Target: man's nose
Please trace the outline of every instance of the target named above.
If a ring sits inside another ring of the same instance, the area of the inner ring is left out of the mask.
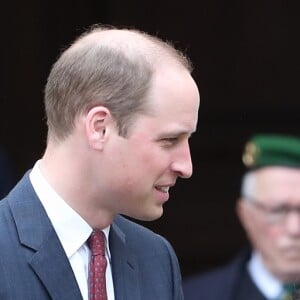
[[[173,163],[172,164],[172,168],[173,172],[177,173],[179,177],[183,178],[187,178],[191,177],[193,172],[193,168],[190,150],[190,147],[187,141],[183,146],[176,150],[174,157]]]
[[[299,235],[300,237],[300,211],[298,210],[293,210],[288,213],[286,221],[286,227],[289,233],[293,235]]]

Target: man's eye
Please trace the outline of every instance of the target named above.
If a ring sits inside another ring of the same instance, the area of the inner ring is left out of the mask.
[[[162,143],[165,145],[169,146],[173,145],[177,143],[179,139],[176,137],[169,137],[171,138],[166,138],[162,139]]]
[[[279,214],[283,213],[287,213],[289,211],[289,207],[283,206],[280,206],[272,208],[272,212],[275,213]]]
[[[175,142],[179,139],[176,137],[172,137],[174,138],[165,138],[164,140],[168,142]]]

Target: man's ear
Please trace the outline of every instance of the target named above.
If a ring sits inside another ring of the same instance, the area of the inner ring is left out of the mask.
[[[111,125],[113,120],[110,111],[106,107],[102,106],[93,107],[87,114],[85,121],[85,128],[86,136],[88,140],[90,146],[94,149],[102,150],[105,142],[107,140]]]

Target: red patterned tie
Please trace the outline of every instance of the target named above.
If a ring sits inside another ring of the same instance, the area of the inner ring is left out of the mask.
[[[103,232],[98,230],[99,231],[93,231],[91,235],[88,240],[88,245],[91,251],[91,257],[89,265],[89,300],[107,300],[106,285],[105,277],[107,262],[105,256],[105,237]]]

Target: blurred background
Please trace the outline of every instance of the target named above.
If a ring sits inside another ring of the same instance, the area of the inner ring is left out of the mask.
[[[235,203],[239,194],[240,178],[245,170],[242,164],[241,156],[245,142],[254,133],[281,133],[300,134],[299,67],[299,9],[295,2],[275,0],[229,1],[214,0],[204,1],[168,1],[105,0],[65,1],[30,0],[26,1],[10,1],[1,9],[0,102],[0,146],[7,155],[16,182],[23,174],[44,153],[46,133],[43,105],[43,90],[51,67],[62,49],[83,31],[95,23],[101,23],[134,27],[169,40],[188,54],[194,65],[194,77],[200,89],[201,97],[198,130],[191,140],[191,148],[194,165],[194,176],[189,180],[181,181],[172,189],[170,199],[165,206],[164,216],[159,220],[143,224],[167,237],[177,252],[183,275],[188,276],[228,261],[247,241],[235,214]]]

